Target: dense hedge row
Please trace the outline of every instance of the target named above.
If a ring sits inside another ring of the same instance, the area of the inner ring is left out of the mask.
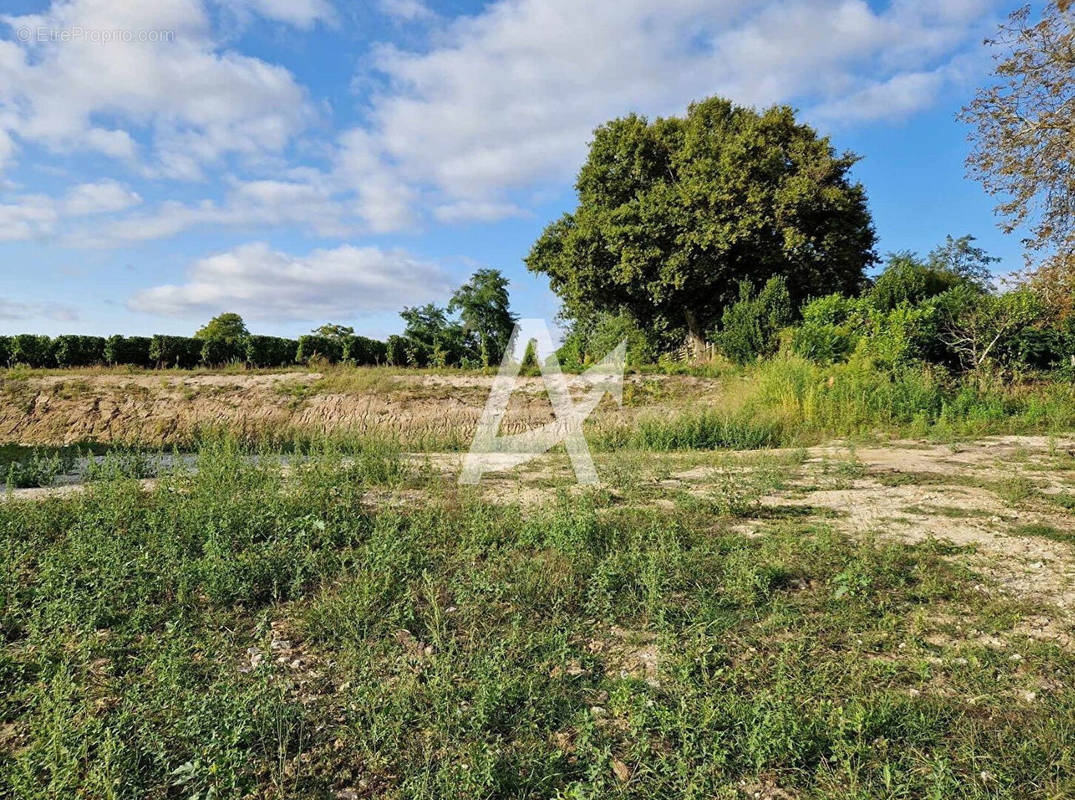
[[[152,337],[114,335],[107,338],[97,336],[63,335],[53,338],[40,335],[23,334],[12,336],[0,336],[0,367],[20,365],[36,368],[61,368],[99,365],[124,365],[145,368],[193,368],[201,366],[219,366],[238,362],[261,368],[289,366],[296,363],[307,364],[313,359],[334,363],[349,363],[357,365],[406,364],[406,358],[393,362],[387,343],[361,336],[352,336],[341,339],[313,335],[303,336],[296,340],[273,336],[251,335],[237,341],[207,340],[186,336],[156,335]]]
[[[252,335],[247,338],[245,348],[245,359],[248,364],[257,367],[268,367],[283,366],[295,363],[298,347],[298,341],[279,337],[260,335]]]
[[[51,340],[52,357],[57,366],[68,367],[89,366],[102,363],[105,357],[106,338],[97,336],[63,335]]]
[[[150,356],[151,338],[138,336],[130,337],[119,335],[113,335],[107,339],[104,353],[105,363],[111,365],[127,365],[148,368],[155,366]]]
[[[164,368],[192,368],[200,364],[203,344],[201,340],[191,337],[167,335],[156,335],[151,338],[149,356],[156,366]]]
[[[344,348],[343,357],[345,361],[361,366],[374,365],[386,363],[387,347],[385,343],[377,340],[362,336],[350,336],[344,342]]]
[[[33,367],[39,367],[50,366],[51,356],[50,337],[30,334],[22,334],[12,337],[9,359],[13,363],[21,363]]]
[[[343,345],[340,340],[333,338],[314,334],[299,336],[296,360],[302,364],[308,364],[313,360],[321,360],[331,363],[340,363],[343,359]]]

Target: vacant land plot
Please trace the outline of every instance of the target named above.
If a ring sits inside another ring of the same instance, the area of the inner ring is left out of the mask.
[[[236,430],[208,438],[152,475],[129,450],[109,454],[77,487],[14,489],[0,506],[0,797],[725,797],[729,798],[1064,797],[1075,795],[1075,625],[1075,436],[1005,436],[943,442],[919,439],[835,441],[759,449],[665,448],[672,439],[616,437],[617,420],[597,422],[599,487],[578,487],[565,454],[555,452],[474,487],[458,487],[459,452],[371,433],[260,449]],[[684,413],[722,388],[703,381],[638,380],[621,414]],[[326,377],[259,376],[255,385],[226,374],[207,381],[192,404],[244,391],[284,410],[293,398],[278,386],[319,386],[293,409],[317,408]],[[406,403],[482,408],[485,388],[405,375]],[[60,405],[98,397],[106,377],[78,396],[49,400]],[[38,400],[29,412],[38,431],[51,425]],[[345,406],[366,389],[336,385]],[[692,417],[694,441],[706,441],[703,423]],[[522,405],[544,409],[536,390]]]

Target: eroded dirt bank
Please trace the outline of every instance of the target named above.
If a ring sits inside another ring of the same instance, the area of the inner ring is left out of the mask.
[[[82,374],[0,379],[0,444],[61,445],[85,441],[109,442],[131,441],[153,445],[184,444],[205,427],[220,427],[246,436],[283,435],[290,431],[321,432],[325,431],[380,432],[466,441],[472,436],[494,378],[482,375],[380,374],[376,373],[326,377],[318,373],[294,373],[237,375],[217,374]],[[522,378],[501,430],[517,432],[548,421],[551,410],[540,378]]]

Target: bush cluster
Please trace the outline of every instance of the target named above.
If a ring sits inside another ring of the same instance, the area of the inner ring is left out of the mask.
[[[298,347],[298,342],[287,338],[261,335],[250,335],[245,341],[245,359],[248,364],[254,367],[277,367],[295,364]]]
[[[657,360],[660,348],[658,339],[627,314],[599,314],[587,319],[575,321],[556,354],[562,367],[572,371],[585,369],[589,365],[597,362],[604,358],[626,339],[626,363],[631,366],[653,363]]]
[[[193,368],[199,365],[202,356],[203,342],[199,338],[159,334],[152,337],[149,354],[151,359],[158,368]]]
[[[711,338],[729,360],[742,365],[773,354],[783,345],[792,353],[822,366],[859,359],[885,370],[898,370],[913,365],[929,365],[954,373],[1013,375],[1062,367],[1070,371],[1075,348],[1075,321],[1056,320],[1038,295],[1028,286],[997,292],[989,282],[987,268],[995,260],[969,244],[971,238],[949,239],[947,245],[935,249],[925,261],[910,253],[892,254],[884,271],[857,296],[835,293],[809,300],[798,311],[798,324],[793,325],[793,310],[782,278],[772,278],[755,298],[749,285],[742,286],[740,300],[724,310],[722,325]]]
[[[90,366],[103,363],[105,359],[106,338],[97,336],[67,335],[61,335],[51,341],[52,359],[55,365],[60,368]]]
[[[349,363],[360,366],[367,366],[384,364],[387,360],[387,346],[385,342],[362,336],[353,335],[344,339],[342,359]]]
[[[337,338],[312,334],[299,336],[296,359],[301,364],[308,364],[313,360],[321,360],[332,364],[339,363],[343,360],[343,343]]]
[[[997,295],[965,282],[955,284],[937,294],[915,301],[902,297],[896,301],[880,279],[876,285],[887,290],[850,298],[833,294],[807,303],[802,310],[802,324],[791,333],[791,351],[820,364],[836,363],[860,355],[885,368],[896,368],[915,363],[930,363],[960,372],[987,371],[1014,373],[1062,367],[1075,348],[1075,340],[1061,327],[1054,326],[1035,296],[1024,288]]]
[[[104,352],[104,361],[109,365],[125,365],[146,368],[154,367],[154,363],[150,356],[151,338],[140,336],[126,337],[118,334],[109,337],[106,341]]]

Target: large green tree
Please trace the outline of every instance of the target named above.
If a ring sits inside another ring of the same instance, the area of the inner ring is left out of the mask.
[[[650,120],[633,114],[598,127],[576,184],[579,206],[548,226],[525,259],[530,270],[548,275],[552,289],[562,297],[568,317],[624,309],[649,329],[678,334],[686,331],[696,346],[727,304],[737,299],[741,280],[759,286],[773,276],[784,275],[793,301],[834,291],[853,292],[861,286],[865,267],[875,261],[875,237],[862,186],[848,176],[857,156],[849,153],[837,155],[828,140],[796,120],[790,107],[774,107],[760,113],[715,97],[689,106],[686,116]]]

